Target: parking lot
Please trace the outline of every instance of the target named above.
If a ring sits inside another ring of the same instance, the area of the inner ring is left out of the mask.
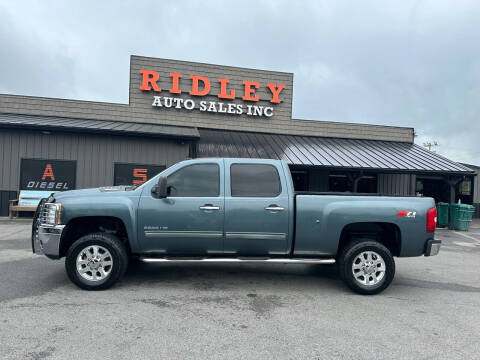
[[[124,279],[111,290],[100,292],[86,292],[78,289],[67,280],[63,261],[53,261],[32,254],[30,247],[30,222],[21,220],[16,221],[0,220],[0,359],[81,359],[92,358],[139,359],[180,358],[184,359],[307,358],[316,359],[349,358],[366,359],[377,358],[453,359],[480,358],[480,222],[475,222],[467,234],[441,229],[436,234],[444,243],[439,256],[397,259],[397,274],[391,286],[382,294],[370,297],[357,295],[348,290],[338,278],[334,267],[313,265],[204,264],[196,265],[133,264]]]

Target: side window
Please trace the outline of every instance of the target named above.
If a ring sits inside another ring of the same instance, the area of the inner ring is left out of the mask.
[[[220,175],[219,166],[216,164],[194,164],[182,168],[167,177],[167,185],[170,191],[169,196],[180,197],[215,197],[219,196],[220,190]]]
[[[275,166],[264,164],[232,164],[230,168],[231,184],[231,189],[232,197],[277,197],[281,192],[281,187],[280,178],[277,170]]]

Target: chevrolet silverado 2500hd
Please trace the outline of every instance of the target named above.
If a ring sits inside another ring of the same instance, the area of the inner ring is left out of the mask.
[[[105,289],[113,285],[125,272],[130,258],[135,257],[147,262],[184,261],[216,261],[306,263],[318,264],[337,263],[341,277],[350,288],[362,294],[375,294],[386,288],[392,281],[395,271],[394,257],[429,256],[438,254],[440,241],[434,239],[436,211],[433,199],[417,197],[394,197],[363,194],[295,193],[289,167],[284,161],[256,159],[210,158],[183,161],[172,166],[140,186],[108,187],[58,192],[41,201],[35,214],[32,231],[32,245],[34,253],[42,253],[53,259],[65,258],[66,270],[70,279],[81,288],[91,290]]]

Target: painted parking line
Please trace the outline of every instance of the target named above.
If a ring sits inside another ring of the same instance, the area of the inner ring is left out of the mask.
[[[469,242],[463,242],[457,241],[453,241],[453,244],[460,246],[465,247],[475,248],[477,245],[473,243]]]
[[[464,233],[453,231],[453,233],[454,233],[475,241],[476,243],[480,244],[480,239],[478,239],[472,236],[468,235]]]

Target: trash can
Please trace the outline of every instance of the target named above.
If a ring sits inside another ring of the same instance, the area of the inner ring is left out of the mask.
[[[448,226],[448,222],[449,216],[448,217],[449,211],[449,204],[440,202],[437,205],[437,227],[444,227]]]
[[[450,229],[454,229],[454,224],[455,222],[458,218],[458,213],[460,208],[462,204],[452,203],[450,203],[449,206],[449,227]]]
[[[453,227],[455,230],[464,231],[468,231],[470,226],[475,209],[472,205],[462,204],[456,204],[458,207],[455,214],[456,215],[453,221],[452,220]]]

